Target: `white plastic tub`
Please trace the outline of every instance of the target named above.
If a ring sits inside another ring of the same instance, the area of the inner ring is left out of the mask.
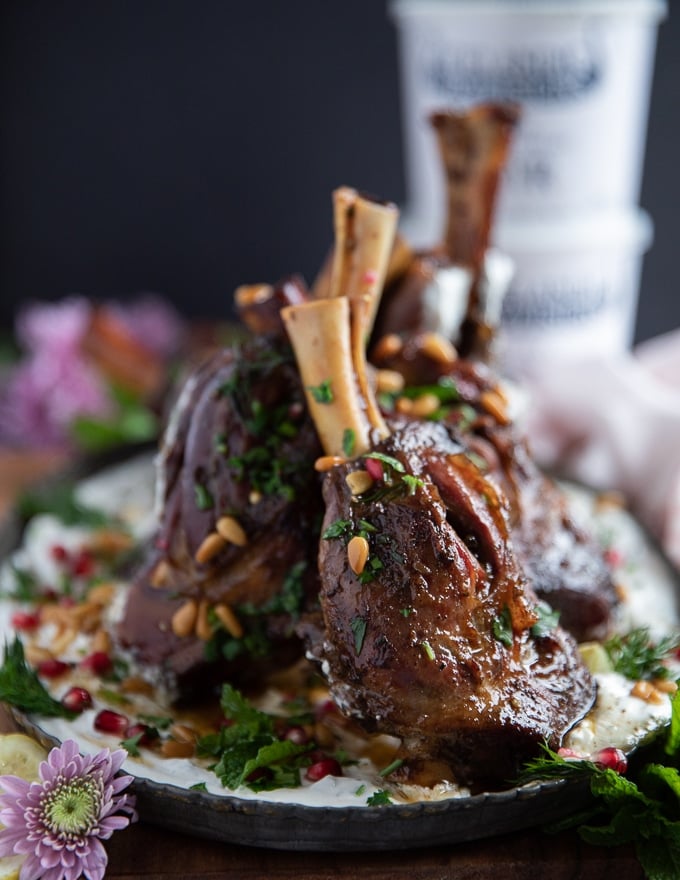
[[[423,244],[438,240],[444,225],[443,183],[435,139],[426,118],[433,109],[462,108],[487,99],[510,99],[524,107],[501,192],[497,216],[501,222],[539,215],[552,218],[571,212],[624,209],[637,202],[640,188],[651,80],[658,24],[668,9],[664,0],[480,0],[394,0],[389,8],[398,28],[408,199],[406,228]]]
[[[618,355],[630,348],[635,326],[642,259],[652,240],[652,222],[643,211],[632,210],[613,214],[594,214],[570,223],[517,223],[497,229],[496,244],[515,261],[515,273],[504,301],[497,351],[501,366],[513,377],[534,375],[548,363],[567,363],[597,353],[606,356]]]

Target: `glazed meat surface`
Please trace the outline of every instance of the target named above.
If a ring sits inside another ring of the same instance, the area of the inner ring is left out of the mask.
[[[162,666],[180,688],[205,674],[206,644],[217,633],[221,642],[230,642],[221,658],[240,659],[251,675],[261,671],[260,654],[267,662],[293,659],[300,651],[300,643],[292,633],[292,624],[306,597],[316,593],[315,537],[320,515],[319,481],[310,464],[319,453],[317,437],[304,406],[300,382],[287,347],[267,339],[219,352],[189,379],[176,404],[161,447],[158,463],[159,528],[149,555],[133,584],[120,630],[121,641],[146,664]],[[215,675],[236,674],[233,662],[226,671],[223,664],[214,670]],[[229,621],[236,615],[236,627],[224,629],[220,615]],[[174,615],[185,608],[181,626]],[[206,551],[206,540],[212,540],[216,549]]]
[[[529,440],[508,413],[508,407],[493,371],[481,363],[458,359],[444,365],[427,360],[416,336],[406,340],[400,353],[379,365],[400,371],[405,376],[412,393],[437,388],[447,396],[440,416],[450,435],[480,462],[502,489],[507,501],[506,514],[516,554],[535,592],[559,612],[561,625],[580,641],[605,638],[619,600],[601,548],[590,533],[577,522],[569,510],[565,494],[550,477],[543,473],[531,455]]]
[[[456,780],[496,785],[511,778],[518,766],[544,740],[558,746],[564,733],[592,707],[596,687],[580,659],[574,640],[561,628],[542,622],[536,595],[524,575],[508,529],[508,513],[503,492],[493,478],[482,471],[441,424],[414,421],[400,423],[389,438],[376,448],[384,476],[365,492],[353,496],[346,479],[350,472],[362,469],[375,453],[330,470],[322,487],[326,509],[319,556],[321,620],[312,633],[312,651],[328,678],[331,692],[342,711],[366,727],[401,736],[408,759],[444,761]],[[352,564],[351,542],[358,537],[366,541],[370,552],[362,568]]]

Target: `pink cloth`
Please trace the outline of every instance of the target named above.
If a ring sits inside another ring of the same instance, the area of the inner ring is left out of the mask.
[[[615,359],[591,359],[558,367],[547,367],[542,375],[529,381],[528,429],[534,452],[542,464],[596,488],[621,490],[627,498],[633,511],[661,544],[669,558],[680,570],[680,329],[640,345],[632,354]]]

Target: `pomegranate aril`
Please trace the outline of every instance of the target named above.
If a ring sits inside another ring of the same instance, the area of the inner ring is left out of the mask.
[[[47,678],[56,678],[66,673],[70,668],[70,664],[60,660],[51,658],[39,662],[37,669],[38,675]]]
[[[110,656],[107,652],[101,651],[97,651],[85,657],[81,662],[80,666],[99,676],[105,675],[111,671],[113,664]]]
[[[625,774],[628,764],[626,755],[622,750],[614,747],[608,747],[600,750],[592,756],[592,762],[605,769],[610,769],[619,774]]]
[[[125,736],[129,727],[129,720],[123,715],[112,710],[104,709],[97,714],[94,720],[94,728],[100,732],[107,733],[121,737]]]
[[[379,481],[383,479],[383,468],[382,464],[379,460],[371,458],[366,458],[364,461],[364,467],[374,481]]]
[[[312,763],[307,769],[305,775],[307,779],[313,782],[321,779],[329,775],[336,776],[343,776],[342,769],[339,763],[335,758],[327,757]]]
[[[11,622],[14,629],[25,631],[31,631],[36,629],[40,622],[40,616],[38,612],[17,611],[12,615]]]
[[[301,726],[291,726],[285,733],[285,739],[289,740],[299,745],[306,745],[310,740],[308,732]]]
[[[61,700],[62,705],[71,712],[80,713],[86,709],[91,708],[93,704],[92,698],[90,694],[84,687],[73,686],[65,693]]]
[[[82,549],[73,562],[71,567],[72,575],[80,577],[87,577],[94,573],[94,559],[89,551]]]
[[[49,552],[50,556],[55,562],[62,563],[66,561],[69,557],[69,553],[64,546],[59,544],[51,545]]]

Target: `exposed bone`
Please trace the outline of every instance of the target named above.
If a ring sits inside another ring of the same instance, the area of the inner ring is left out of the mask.
[[[281,314],[293,348],[305,389],[308,407],[317,429],[324,451],[331,456],[343,456],[346,431],[353,432],[354,442],[352,452],[357,455],[369,450],[371,425],[360,394],[353,362],[350,332],[350,303],[345,297],[336,297],[284,308]],[[329,382],[332,399],[328,402],[319,402],[313,390],[321,387]]]
[[[388,432],[378,408],[367,374],[366,348],[383,288],[386,270],[393,245],[399,211],[392,203],[381,203],[361,195],[354,189],[342,186],[333,193],[336,242],[330,292],[331,297],[346,296],[350,303],[351,319],[352,357],[360,391],[364,399],[369,421],[381,438],[387,437]]]
[[[478,105],[463,113],[435,112],[430,118],[437,135],[446,179],[447,199],[447,224],[443,247],[451,264],[469,269],[473,275],[464,319],[460,332],[460,348],[466,356],[485,353],[493,335],[494,324],[487,308],[487,286],[485,274],[485,262],[490,240],[491,227],[500,177],[507,160],[513,130],[519,119],[519,107],[513,104],[489,103]]]
[[[384,288],[388,287],[405,273],[414,257],[413,250],[403,235],[396,233],[385,272]],[[331,281],[335,256],[335,246],[329,253],[314,281],[311,288],[312,294],[316,299],[327,298],[331,295]]]
[[[446,179],[448,205],[445,244],[447,255],[451,263],[471,267],[477,277],[481,271],[489,242],[490,230],[500,175],[506,163],[512,133],[519,119],[519,109],[516,105],[488,103],[479,105],[463,113],[450,111],[433,113],[430,118],[437,135]]]

